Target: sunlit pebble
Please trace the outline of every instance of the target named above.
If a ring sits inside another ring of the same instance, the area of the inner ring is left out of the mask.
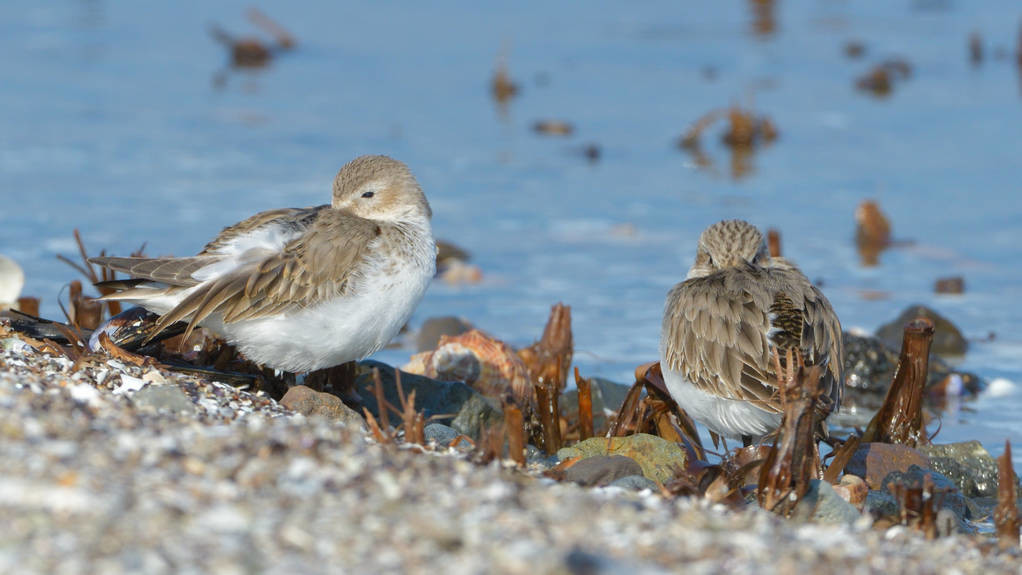
[[[983,396],[992,398],[1009,396],[1015,394],[1017,387],[1015,383],[1005,378],[996,378],[991,381],[983,392]]]

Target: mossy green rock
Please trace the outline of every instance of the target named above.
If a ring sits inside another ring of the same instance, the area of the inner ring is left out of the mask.
[[[595,456],[618,455],[628,457],[636,461],[642,469],[643,475],[661,485],[669,481],[674,475],[676,469],[686,465],[687,455],[683,448],[677,444],[652,435],[644,434],[637,434],[633,436],[609,438],[601,437],[589,439],[569,447],[563,448],[557,452],[557,457],[561,461],[575,457],[587,458]]]

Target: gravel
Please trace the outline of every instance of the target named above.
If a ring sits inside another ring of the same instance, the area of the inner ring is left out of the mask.
[[[988,540],[973,536],[954,536],[929,542],[902,526],[878,532],[865,517],[849,527],[791,523],[758,509],[730,510],[704,502],[615,487],[587,489],[521,473],[500,462],[478,467],[457,450],[433,452],[414,446],[377,445],[355,426],[292,413],[267,397],[190,376],[94,356],[78,362],[41,353],[8,336],[0,336],[0,513],[4,526],[0,546],[0,571],[24,573],[318,573],[322,572],[501,573],[785,573],[809,569],[814,573],[1019,572],[1019,554],[996,553]]]

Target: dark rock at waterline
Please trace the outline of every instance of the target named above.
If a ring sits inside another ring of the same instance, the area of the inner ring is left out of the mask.
[[[968,497],[996,497],[998,485],[998,469],[997,462],[978,441],[971,441],[919,447],[919,451],[927,455],[930,460],[930,467],[948,478]]]
[[[630,476],[637,475],[641,476],[643,472],[641,466],[632,458],[620,455],[605,455],[592,457],[581,460],[566,469],[563,477],[564,481],[572,482],[584,486],[605,486],[619,479]]]
[[[842,407],[860,407],[866,409],[875,409],[880,406],[893,379],[898,363],[898,351],[891,349],[876,337],[860,336],[846,332],[842,333],[846,357],[845,366],[846,392]],[[928,389],[936,385],[952,373],[960,374],[963,385],[963,392],[967,397],[975,396],[982,388],[982,380],[975,374],[954,370],[939,357],[931,355],[927,383]]]
[[[966,353],[968,346],[968,342],[957,327],[950,320],[928,307],[918,304],[909,307],[901,313],[897,319],[880,327],[876,332],[876,336],[891,349],[898,350],[901,346],[905,324],[914,319],[924,317],[934,322],[935,332],[930,353],[945,356],[960,356]]]
[[[439,341],[442,336],[455,336],[469,331],[473,328],[472,324],[460,318],[452,316],[444,316],[427,319],[423,324],[416,335],[416,347],[418,352],[428,351],[437,349]]]
[[[502,420],[502,413],[494,402],[487,399],[464,383],[439,381],[424,376],[400,372],[401,385],[406,398],[415,390],[415,408],[428,418],[439,416],[435,421],[449,425],[459,432],[477,440],[481,430]],[[395,368],[380,362],[368,360],[358,364],[355,388],[363,399],[364,406],[379,422],[379,409],[376,400],[372,369],[379,368],[385,400],[399,409],[401,404],[395,377]],[[398,417],[391,412],[390,417],[393,422]]]

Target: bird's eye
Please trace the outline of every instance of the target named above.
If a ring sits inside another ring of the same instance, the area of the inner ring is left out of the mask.
[[[372,191],[366,191],[368,192],[364,192],[361,196],[363,198],[371,198],[374,196],[374,192]]]

